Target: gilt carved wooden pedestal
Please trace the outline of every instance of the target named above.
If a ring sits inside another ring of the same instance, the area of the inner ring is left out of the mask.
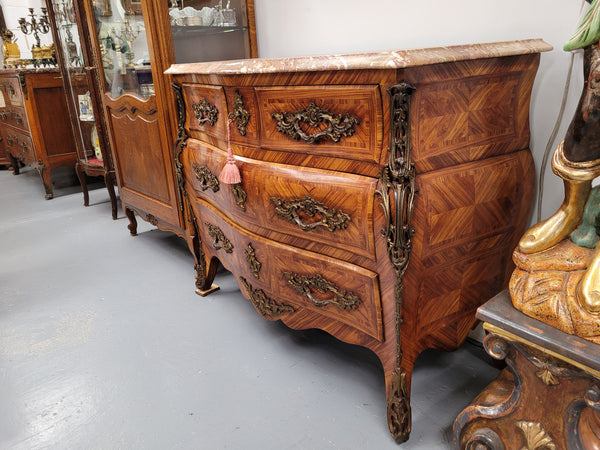
[[[513,307],[508,293],[504,291],[478,309],[477,317],[483,321],[487,334],[484,343],[487,352],[495,358],[507,362],[507,367],[457,418],[454,424],[454,441],[456,448],[471,449],[584,450],[600,448],[600,346],[591,342],[563,332],[525,315]]]

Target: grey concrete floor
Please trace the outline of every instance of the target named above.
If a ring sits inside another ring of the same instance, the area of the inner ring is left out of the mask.
[[[469,342],[453,354],[427,350],[417,362],[413,378],[413,429],[410,440],[399,448],[387,431],[384,380],[379,360],[368,350],[342,343],[319,330],[293,331],[280,323],[263,320],[242,296],[232,276],[225,271],[216,278],[222,290],[204,299],[194,294],[193,261],[182,239],[139,220],[139,237],[129,237],[123,212],[117,222],[111,219],[109,198],[105,188],[90,191],[92,207],[84,208],[81,192],[72,173],[56,180],[55,198],[46,202],[38,173],[25,167],[19,177],[0,169],[0,449],[444,449],[449,447],[451,425],[456,416],[499,372],[479,346]]]

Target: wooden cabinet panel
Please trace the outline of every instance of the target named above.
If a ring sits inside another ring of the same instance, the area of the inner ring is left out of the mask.
[[[513,56],[501,61],[496,60],[480,61],[470,65],[460,63],[453,65],[441,64],[434,73],[427,74],[423,68],[416,68],[410,78],[423,85],[414,95],[413,108],[416,120],[413,130],[415,165],[420,172],[446,167],[449,159],[457,163],[464,163],[509,152],[514,148],[525,148],[529,141],[528,116],[523,117],[524,106],[529,104],[534,77],[527,69],[529,62],[522,56]]]
[[[109,107],[110,115],[110,122],[114,133],[113,138],[114,146],[120,151],[116,154],[118,166],[122,168],[119,178],[121,187],[131,190],[166,203],[170,201],[169,188],[167,184],[168,170],[164,163],[159,130],[157,125],[158,115],[151,104],[147,108],[137,107],[114,109]],[[139,152],[139,145],[137,141],[140,136],[144,136],[145,145],[143,154]]]
[[[69,162],[74,159],[73,155],[75,146],[74,144],[73,131],[65,119],[69,117],[63,85],[59,85],[38,87],[33,86],[32,95],[35,99],[35,110],[38,111],[37,130],[40,141],[43,141],[47,156],[50,157],[54,156],[59,157],[68,155]],[[45,112],[42,114],[38,113],[41,111]]]

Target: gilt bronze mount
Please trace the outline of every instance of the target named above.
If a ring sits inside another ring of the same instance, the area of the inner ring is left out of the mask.
[[[340,310],[356,310],[362,301],[354,294],[341,289],[331,282],[325,279],[322,275],[318,274],[313,276],[296,274],[297,273],[284,272],[283,274],[287,279],[290,286],[296,290],[299,294],[308,299],[317,307],[324,307],[330,304],[337,306]],[[330,296],[329,298],[317,299],[314,294],[314,291]]]
[[[247,281],[244,277],[240,277],[240,281],[246,290],[251,301],[257,310],[264,316],[268,318],[272,318],[282,314],[295,312],[295,310],[292,306],[285,304],[279,304],[267,296],[265,292],[261,289],[254,289]]]
[[[246,126],[250,119],[250,113],[244,108],[243,98],[237,89],[234,94],[233,108],[233,112],[228,115],[228,120],[235,121],[239,132],[242,136],[246,136]]]
[[[347,229],[347,222],[351,221],[350,216],[340,210],[330,209],[323,204],[314,200],[309,194],[303,199],[286,200],[274,197],[270,200],[274,204],[276,213],[290,222],[295,224],[304,231],[308,231],[313,230],[318,227],[323,227],[332,232],[338,229]],[[312,218],[320,214],[321,220],[315,222],[307,223],[303,222],[299,213],[302,213]]]
[[[339,142],[342,137],[351,137],[355,132],[354,126],[359,124],[358,119],[347,114],[334,114],[327,110],[320,108],[316,104],[311,102],[307,108],[292,112],[277,112],[272,114],[272,118],[276,121],[276,129],[281,133],[295,140],[302,140],[309,144],[313,144],[322,139],[328,139],[335,143]],[[307,125],[313,128],[319,128],[325,125],[325,129],[309,134],[303,130],[302,125]]]
[[[216,175],[213,174],[207,166],[201,166],[194,163],[192,166],[194,173],[195,177],[200,181],[201,185],[200,189],[203,191],[210,189],[215,193],[219,191],[219,181]]]
[[[218,117],[218,110],[215,105],[211,105],[204,97],[197,103],[192,104],[193,111],[199,125],[204,125],[202,124],[208,123],[213,127],[217,121]]]
[[[217,250],[223,249],[227,253],[232,253],[234,248],[230,240],[226,237],[221,229],[217,226],[210,223],[206,222],[208,229],[208,234],[212,237],[213,241],[213,247]]]

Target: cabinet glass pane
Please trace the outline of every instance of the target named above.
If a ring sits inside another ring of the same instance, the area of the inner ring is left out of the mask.
[[[150,63],[150,59],[140,2],[133,0],[94,0],[93,2],[96,25],[106,84],[106,90],[114,99],[126,93],[137,95],[143,98],[147,98],[154,93]]]
[[[176,63],[184,63],[208,61],[237,59],[250,57],[250,48],[246,0],[171,0],[169,12],[175,53]]]
[[[75,17],[72,0],[53,0],[51,2],[59,38],[59,42],[54,44],[62,47],[66,68],[65,72],[68,79],[63,83],[66,91],[67,100],[73,104],[71,110],[77,112],[76,129],[73,131],[79,135],[75,137],[83,143],[83,154],[79,154],[79,158],[87,160],[90,164],[103,165],[95,118],[91,101],[87,74],[83,66],[83,59],[78,28]]]

